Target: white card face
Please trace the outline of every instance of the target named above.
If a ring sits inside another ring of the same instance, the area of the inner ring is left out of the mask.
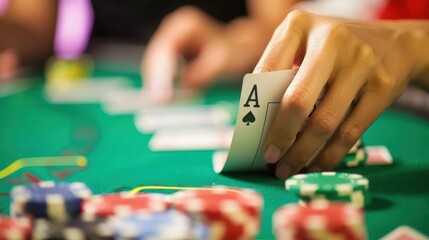
[[[130,79],[123,77],[110,77],[108,78],[101,78],[80,80],[79,82],[72,82],[67,83],[67,80],[63,83],[48,84],[45,86],[44,93],[46,100],[52,103],[61,104],[65,104],[70,103],[74,104],[85,103],[96,103],[100,102],[105,95],[112,91],[116,91],[119,89],[129,89],[132,87],[131,84]]]
[[[429,240],[429,237],[408,226],[403,225],[398,227],[380,239],[381,240]]]
[[[146,134],[159,130],[164,129],[199,127],[216,127],[229,125],[232,121],[232,115],[229,109],[219,104],[220,105],[208,106],[197,106],[191,107],[177,106],[161,107],[143,111],[136,116],[134,120],[136,126],[139,131]]]
[[[171,129],[161,130],[156,132],[151,139],[149,143],[149,148],[153,151],[174,151],[205,150],[209,150],[226,149],[230,146],[232,138],[233,132],[233,128],[193,128],[185,129]]]
[[[9,81],[1,82],[1,78],[0,81],[0,98],[11,96],[25,91],[29,89],[35,81],[35,79],[29,79],[23,78],[21,79],[13,79]]]
[[[263,158],[263,142],[268,129],[275,117],[279,107],[281,99],[285,91],[295,76],[297,69],[255,74],[248,74],[244,77],[236,123],[232,142],[226,159],[220,157],[226,155],[215,153],[213,159],[213,167],[215,172],[250,171],[261,170],[265,169],[266,162]]]
[[[366,165],[389,165],[393,164],[393,158],[388,149],[386,146],[368,146],[364,148],[367,154],[367,158]]]
[[[131,114],[143,111],[148,108],[153,108],[160,107],[152,102],[148,93],[141,89],[118,89],[120,90],[113,91],[108,94],[102,99],[103,107],[104,111],[109,114],[114,115],[127,114]],[[200,93],[195,91],[182,89],[178,89],[173,92],[172,100],[167,104],[163,104],[166,106],[189,105],[195,103],[202,103],[204,99]]]

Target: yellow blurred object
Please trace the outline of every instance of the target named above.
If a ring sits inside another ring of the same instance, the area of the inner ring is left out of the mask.
[[[58,90],[67,90],[73,87],[74,84],[78,83],[87,78],[91,77],[93,72],[93,61],[91,57],[87,55],[83,55],[79,58],[75,59],[61,59],[54,57],[50,58],[48,62],[45,69],[46,83],[49,88],[54,88]]]

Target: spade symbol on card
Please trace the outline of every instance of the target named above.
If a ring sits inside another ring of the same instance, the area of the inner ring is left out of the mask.
[[[246,123],[247,126],[251,125],[249,124],[255,122],[256,118],[255,120],[255,117],[251,111],[250,111],[243,117],[242,121],[245,123]]]

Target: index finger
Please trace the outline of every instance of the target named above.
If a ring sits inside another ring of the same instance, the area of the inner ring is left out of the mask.
[[[178,69],[178,63],[182,55],[195,52],[199,49],[201,44],[209,33],[203,32],[208,21],[206,16],[200,11],[191,7],[183,7],[164,19],[163,22],[149,43],[145,52],[141,66],[142,75],[145,86],[152,97],[159,98],[171,97],[173,88],[173,81]]]

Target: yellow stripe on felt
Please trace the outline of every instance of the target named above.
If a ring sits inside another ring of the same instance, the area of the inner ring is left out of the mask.
[[[234,192],[239,192],[238,190],[226,188],[214,187],[191,187],[171,186],[140,186],[133,189],[128,193],[133,194],[135,194],[143,190],[178,190],[176,191],[183,190],[204,190],[215,191],[220,189],[222,190]]]
[[[27,167],[55,166],[72,166],[87,167],[87,158],[83,156],[59,156],[57,157],[42,157],[26,158],[18,159],[2,170],[0,172],[0,180],[12,174],[22,168]]]

